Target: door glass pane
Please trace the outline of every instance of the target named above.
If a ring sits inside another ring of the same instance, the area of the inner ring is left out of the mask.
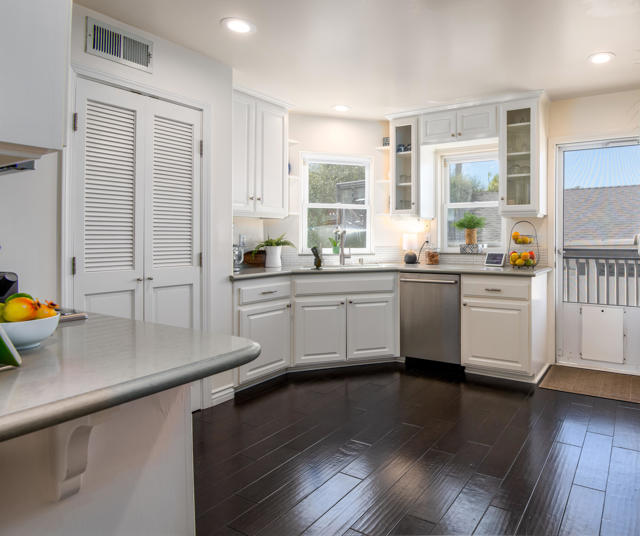
[[[640,232],[640,145],[627,145],[575,150],[565,150],[563,162],[564,182],[564,247],[604,245],[632,244],[634,236]]]
[[[477,239],[479,244],[486,244],[491,247],[498,247],[502,246],[502,220],[497,206],[492,207],[464,208],[449,208],[447,212],[447,245],[456,247],[461,244],[465,244],[465,230],[456,228],[454,223],[462,218],[466,212],[485,218],[485,226],[477,230]]]
[[[454,162],[449,163],[449,202],[453,203],[472,202],[498,201],[499,190],[498,173],[499,165],[497,160],[480,161]]]
[[[396,145],[395,166],[395,210],[410,210],[412,207],[412,164],[413,154],[411,125],[400,126],[395,128]]]
[[[359,165],[333,164],[329,163],[309,163],[309,203],[320,203],[365,204],[366,189],[365,182],[365,166]]]
[[[507,150],[506,205],[527,205],[531,203],[531,190],[530,186],[531,180],[531,108],[525,108],[507,111]]]
[[[334,238],[333,232],[338,225],[347,231],[345,239],[345,247],[350,248],[366,248],[367,211],[363,209],[314,208],[308,208],[307,215],[307,247],[310,248],[314,246],[327,249],[331,247],[329,237]]]

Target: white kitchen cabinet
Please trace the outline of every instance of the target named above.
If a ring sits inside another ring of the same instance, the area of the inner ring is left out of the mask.
[[[499,134],[499,156],[500,168],[499,197],[501,214],[510,217],[542,217],[547,213],[546,148],[547,144],[546,127],[547,101],[543,95],[541,98],[527,99],[500,104]]]
[[[0,34],[0,61],[4,78],[0,86],[0,99],[3,104],[0,108],[0,166],[40,157],[44,153],[62,149],[65,142],[65,129],[67,114],[67,84],[69,69],[69,52],[72,0],[21,0],[2,3],[3,30]]]
[[[471,372],[535,381],[548,365],[547,346],[547,272],[533,277],[462,275],[461,337],[461,363]]]
[[[434,144],[475,139],[493,138],[497,136],[497,109],[495,105],[476,106],[458,109],[423,114],[420,118],[421,128],[421,144]]]
[[[234,91],[233,97],[232,136],[232,174],[234,215],[271,218],[285,218],[288,214],[288,114],[286,109],[238,91]]]
[[[455,140],[457,124],[455,109],[450,111],[439,112],[424,114],[421,117],[421,144],[430,144],[450,142]]]
[[[528,313],[529,303],[507,300],[479,298],[464,298],[462,310],[462,364],[493,368],[530,374]]]
[[[291,324],[291,302],[276,301],[271,303],[240,307],[238,311],[238,335],[259,342],[262,351],[256,360],[239,367],[239,382],[243,383],[290,366],[291,348],[290,328]]]
[[[233,207],[234,213],[252,213],[254,209],[255,189],[255,132],[256,104],[254,99],[241,93],[234,93],[232,113],[233,122],[232,131],[232,147]]]
[[[327,297],[296,298],[294,313],[294,361],[296,365],[311,363],[342,361],[346,361],[346,335],[347,331],[346,312],[346,298],[342,296]]]
[[[368,294],[370,295],[352,296],[347,298],[347,360],[397,355],[397,339],[395,327],[395,307],[396,301],[393,294]]]
[[[418,156],[419,152],[417,131],[418,127],[418,117],[412,117],[395,120],[391,122],[391,156],[390,160],[391,176],[391,214],[398,214],[413,215],[418,214]]]

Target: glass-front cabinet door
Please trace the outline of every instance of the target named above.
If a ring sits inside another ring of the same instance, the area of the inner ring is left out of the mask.
[[[541,164],[545,152],[546,138],[540,136],[541,131],[539,107],[540,103],[538,99],[529,99],[501,104],[500,123],[500,210],[503,215],[517,217],[538,217],[545,214],[546,190],[546,175]]]
[[[395,120],[391,122],[391,164],[390,169],[392,185],[392,201],[391,212],[397,214],[417,214],[418,210],[417,203],[417,159],[419,152],[419,148],[417,144],[417,133],[418,117],[412,117]]]

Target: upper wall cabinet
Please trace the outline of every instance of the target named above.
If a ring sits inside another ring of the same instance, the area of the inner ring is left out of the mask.
[[[234,91],[232,121],[232,170],[234,215],[270,218],[285,218],[288,212],[288,115],[286,109],[238,91]]]
[[[391,158],[390,162],[392,187],[391,196],[391,213],[413,215],[418,213],[418,156],[419,152],[417,131],[418,127],[418,117],[396,119],[391,122]]]
[[[69,67],[71,0],[22,0],[2,3],[3,30],[0,34],[0,63],[3,73],[3,80],[0,86],[0,100],[4,103],[0,107],[0,165],[6,165],[38,157],[48,152],[62,149],[64,144],[67,107],[67,83]]]
[[[497,137],[497,108],[495,104],[486,106],[478,106],[440,112],[429,113],[421,115],[421,144],[431,144]]]
[[[501,215],[512,217],[543,217],[547,211],[546,148],[547,143],[546,125],[547,101],[544,96],[539,99],[527,99],[500,104],[500,129],[499,142],[500,178],[499,194]]]

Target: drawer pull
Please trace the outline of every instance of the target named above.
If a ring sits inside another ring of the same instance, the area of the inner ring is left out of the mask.
[[[502,289],[500,288],[485,288],[484,290],[488,292],[502,292]]]
[[[276,290],[269,290],[267,291],[262,291],[261,294],[264,295],[273,294],[277,292]]]
[[[455,284],[459,283],[455,280],[441,280],[419,279],[413,279],[407,278],[409,279],[400,279],[400,282],[409,282],[422,283],[445,284]]]

